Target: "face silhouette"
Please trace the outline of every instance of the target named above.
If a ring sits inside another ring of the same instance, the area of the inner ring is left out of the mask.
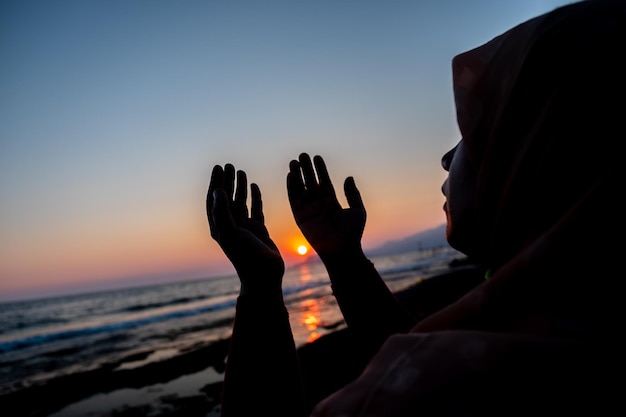
[[[444,206],[447,221],[446,238],[451,246],[469,256],[478,256],[481,250],[479,246],[480,239],[476,232],[475,201],[477,174],[475,167],[470,159],[462,139],[458,144],[442,157],[442,166],[448,173],[448,177],[442,185],[442,191],[446,199]]]

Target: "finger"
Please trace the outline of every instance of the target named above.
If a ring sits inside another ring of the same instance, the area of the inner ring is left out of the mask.
[[[224,167],[224,173],[223,188],[226,194],[228,201],[231,202],[233,201],[233,197],[235,182],[235,167],[231,164],[226,164]]]
[[[290,169],[287,176],[287,186],[288,198],[292,208],[300,205],[304,196],[305,189],[303,179],[302,180],[301,167],[300,162],[296,160],[291,160],[289,167]]]
[[[213,168],[208,189],[206,200],[206,210],[209,226],[211,231],[211,235],[215,238],[214,233],[214,225],[213,218],[211,213],[213,208],[213,201],[214,199],[213,194],[216,189],[222,187],[224,174],[222,167],[216,164]]]
[[[289,164],[289,171],[294,173],[301,177],[302,173],[301,172],[301,165],[299,161],[294,159],[295,160],[291,160]]]
[[[353,177],[347,177],[344,183],[344,191],[349,207],[353,209],[361,211],[365,214],[365,209],[360,192],[356,186],[355,182]]]
[[[326,166],[322,156],[316,155],[313,160],[318,179],[319,179],[319,185],[320,191],[331,196],[336,197],[335,191],[329,174]]]
[[[218,165],[215,165],[212,171],[208,190],[207,195],[207,202],[212,201],[213,195],[213,191],[217,188],[222,188],[223,184],[224,173],[222,167]],[[212,207],[208,206],[207,205],[207,211]]]
[[[216,239],[221,245],[228,242],[229,239],[233,238],[237,228],[229,208],[229,199],[226,193],[223,189],[219,188],[213,192],[213,206],[211,211],[216,234]]]
[[[251,191],[251,219],[261,224],[264,224],[264,218],[262,201],[260,189],[257,184],[253,183],[250,185]]]
[[[312,162],[310,156],[306,153],[301,153],[299,158],[300,164],[304,179],[304,183],[308,192],[313,192],[317,191],[318,186]]]
[[[243,218],[248,218],[247,201],[247,177],[245,172],[241,170],[236,172],[237,180],[234,202],[234,208],[236,211],[237,215]]]

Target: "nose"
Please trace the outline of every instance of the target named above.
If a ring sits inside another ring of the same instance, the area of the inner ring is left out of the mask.
[[[442,166],[445,171],[449,171],[451,163],[453,159],[455,153],[458,146],[458,143],[456,146],[442,156],[441,163]]]

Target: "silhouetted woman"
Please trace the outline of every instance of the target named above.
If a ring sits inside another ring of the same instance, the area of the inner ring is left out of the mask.
[[[453,83],[461,140],[441,161],[449,176],[441,188],[446,198],[447,238],[450,245],[484,265],[486,278],[469,286],[466,294],[425,317],[412,317],[387,288],[359,244],[367,218],[362,199],[352,177],[345,180],[344,189],[349,207],[340,207],[323,159],[303,154],[291,162],[287,182],[290,201],[296,223],[326,265],[335,295],[350,329],[360,336],[364,347],[376,352],[361,374],[316,405],[311,416],[417,416],[558,415],[576,412],[603,416],[618,405],[619,392],[611,379],[622,377],[620,332],[623,316],[619,286],[624,273],[620,261],[624,220],[620,206],[624,177],[620,163],[625,135],[623,127],[626,113],[623,61],[626,50],[626,3],[613,0],[588,0],[564,6],[520,24],[483,45],[453,58]],[[252,184],[251,212],[246,211],[246,174],[230,165],[214,167],[206,205],[212,234],[238,271],[241,287],[224,385],[223,416],[252,415],[255,409],[274,415],[307,415],[296,354],[281,291],[284,263],[263,224],[260,190]]]

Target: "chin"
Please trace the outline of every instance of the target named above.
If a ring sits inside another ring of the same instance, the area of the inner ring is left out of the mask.
[[[450,241],[451,234],[452,234],[451,230],[451,226],[449,220],[446,225],[445,234],[446,239],[450,245],[451,244],[453,244]]]
[[[468,239],[469,234],[459,230],[452,227],[451,221],[448,221],[446,228],[446,239],[450,246],[460,252],[470,257],[473,257],[475,251],[471,249],[476,247],[471,243]]]

